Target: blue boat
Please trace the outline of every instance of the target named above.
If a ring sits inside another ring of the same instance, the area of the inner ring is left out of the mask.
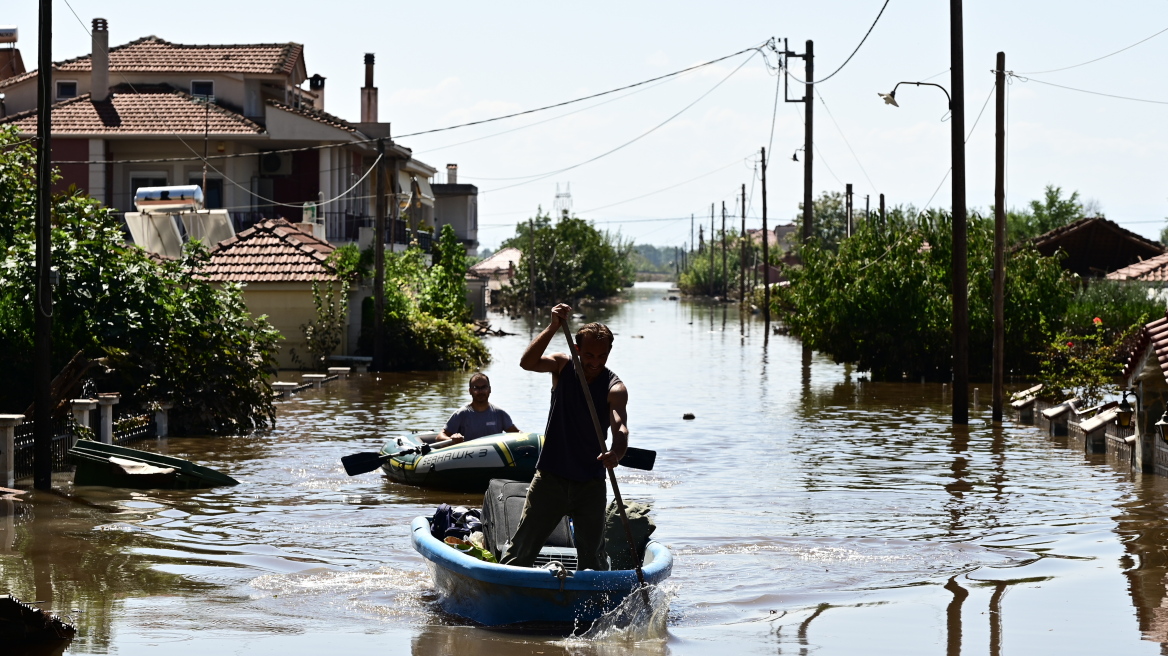
[[[419,517],[412,521],[412,545],[425,558],[444,611],[489,627],[577,630],[588,627],[605,613],[613,609],[638,588],[635,570],[571,572],[562,569],[526,568],[485,562],[457,550],[431,536],[429,517]],[[671,553],[662,543],[649,540],[643,560],[643,574],[647,584],[658,584],[670,576],[673,562]]]

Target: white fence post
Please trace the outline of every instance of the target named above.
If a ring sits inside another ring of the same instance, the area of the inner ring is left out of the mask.
[[[120,403],[120,393],[99,393],[97,402],[101,407],[101,416],[100,441],[106,444],[113,444],[113,405]]]
[[[11,488],[15,485],[15,427],[21,424],[24,419],[24,415],[14,414],[0,415],[0,473],[3,477],[4,487]]]
[[[86,428],[90,428],[89,423],[89,412],[98,406],[96,399],[74,399],[71,403],[73,416],[77,424]],[[77,437],[75,433],[70,440],[70,448],[76,445]]]
[[[157,439],[169,436],[168,412],[175,405],[171,402],[162,402],[157,404],[158,408],[155,413],[156,433]]]

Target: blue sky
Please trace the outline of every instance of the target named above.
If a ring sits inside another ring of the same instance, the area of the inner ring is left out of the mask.
[[[392,121],[394,134],[405,134],[537,107],[640,81],[785,36],[798,52],[807,38],[815,39],[817,77],[836,69],[855,47],[883,5],[883,0],[798,2],[707,2],[577,3],[231,2],[208,0],[198,3],[70,0],[86,27],[97,16],[109,19],[112,46],[150,34],[180,43],[303,42],[309,72],[327,76],[327,111],[357,121],[363,53],[376,52],[381,120]],[[761,205],[756,175],[757,151],[773,138],[768,204],[771,220],[790,221],[802,196],[802,165],[790,161],[803,138],[801,105],[781,103],[773,114],[776,80],[760,57],[744,55],[630,94],[477,127],[402,139],[418,158],[441,169],[450,161],[460,164],[460,177],[480,187],[480,241],[493,248],[539,206],[552,207],[557,184],[570,185],[575,212],[646,244],[678,245],[689,238],[689,214],[709,219],[710,203],[734,203],[739,185],[755,186],[747,225],[758,227]],[[1168,213],[1168,191],[1162,184],[1168,150],[1168,105],[1107,98],[1043,85],[1036,80],[1103,93],[1168,102],[1161,69],[1168,53],[1167,32],[1127,51],[1085,66],[1013,80],[1009,100],[1008,205],[1021,206],[1054,183],[1094,201],[1107,217],[1141,234],[1157,237]],[[885,194],[889,204],[949,206],[949,133],[944,96],[935,89],[901,87],[899,109],[884,105],[878,96],[899,81],[926,79],[949,86],[948,3],[892,0],[863,48],[838,75],[821,85],[814,118],[818,155],[813,179],[816,193],[854,183],[859,208],[867,195]],[[1008,69],[1021,73],[1068,67],[1114,52],[1168,28],[1168,2],[1011,2],[986,0],[965,3],[966,126],[971,129],[992,88],[995,53],[1006,51]],[[968,141],[968,204],[984,210],[993,198],[993,99]],[[65,2],[55,2],[55,59],[87,54],[90,40]],[[18,24],[26,65],[36,66],[37,2],[14,0],[0,10],[0,24]],[[574,166],[611,150],[663,123],[661,127],[614,154],[543,179],[529,177]]]

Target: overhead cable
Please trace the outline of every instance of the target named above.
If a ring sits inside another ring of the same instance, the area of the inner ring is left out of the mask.
[[[1083,66],[1097,62],[1128,50],[1148,41],[1168,31],[1168,27],[1137,42],[1106,55],[1081,63],[1065,67],[1040,71],[1022,72],[1021,75],[1042,74],[1063,71]]]
[[[674,72],[621,87],[554,104],[501,116],[450,126],[399,135],[398,139],[403,138],[428,134],[488,123],[556,108],[580,102],[615,93],[679,75],[724,61],[748,52],[759,52],[770,40],[760,45],[749,47],[731,54]]]
[[[1006,75],[1024,82],[1034,82],[1045,85],[1092,95],[1138,102],[1163,105],[1168,105],[1168,101],[1145,99],[1122,96],[1077,88],[1061,85],[1016,74],[1010,71],[1006,71]]]
[[[815,85],[824,82],[838,74],[852,59],[858,52],[880,19],[883,13],[889,4],[889,0],[885,0],[884,4],[877,16],[863,37],[849,56],[835,71],[823,78],[810,82],[801,80],[795,78],[798,83]]]

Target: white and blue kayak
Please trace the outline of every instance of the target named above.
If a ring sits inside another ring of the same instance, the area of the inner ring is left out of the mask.
[[[445,611],[488,627],[579,629],[590,625],[639,589],[635,570],[591,571],[573,572],[562,567],[540,568],[517,567],[486,562],[453,548],[432,536],[429,517],[418,517],[411,523],[412,545],[425,559],[440,598],[439,602]],[[662,544],[651,539],[644,550],[643,573],[647,585],[659,584],[671,575],[673,562],[671,552]]]

